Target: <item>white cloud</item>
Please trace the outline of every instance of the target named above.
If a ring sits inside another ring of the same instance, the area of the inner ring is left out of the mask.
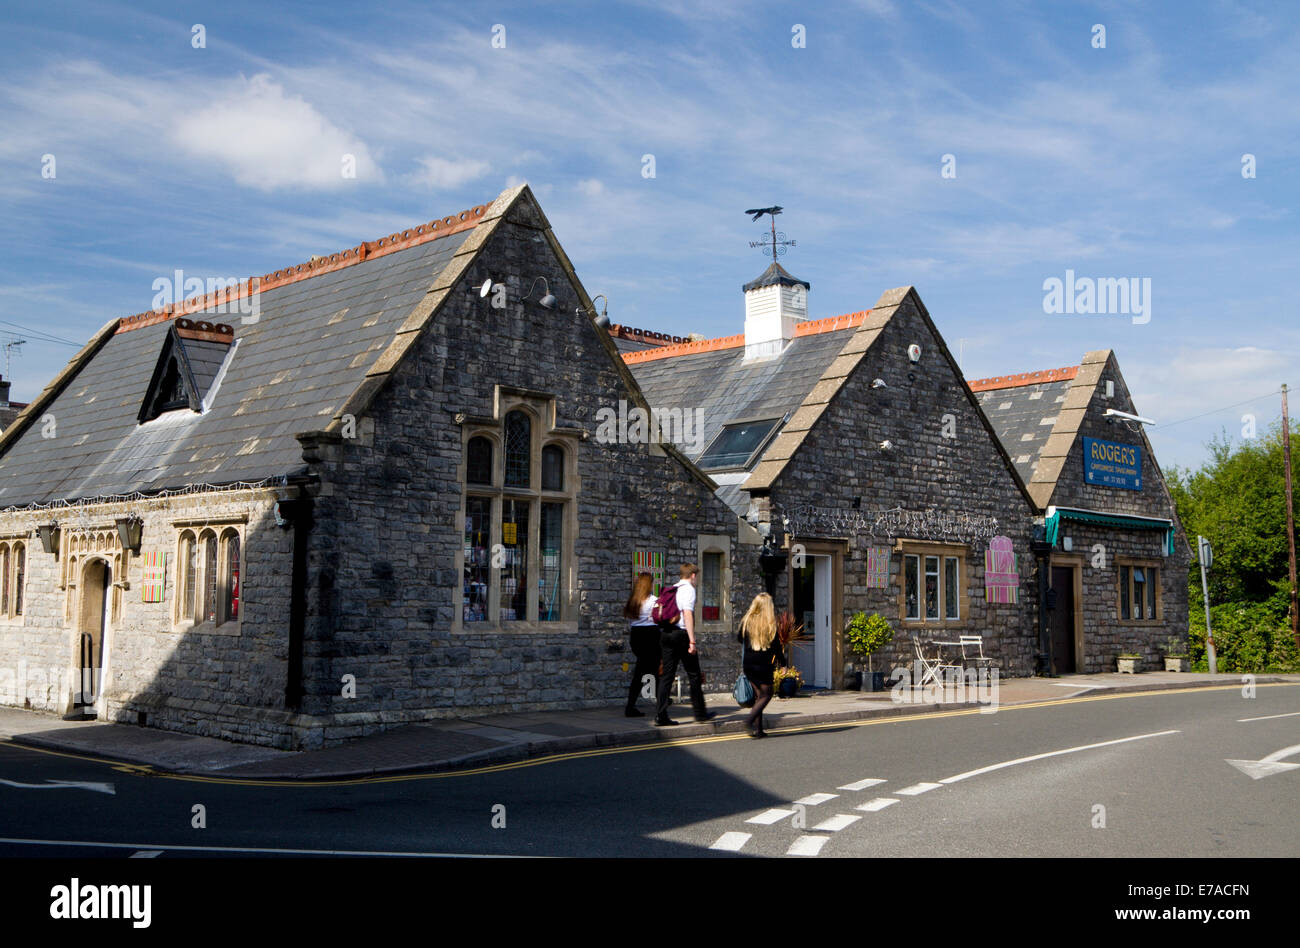
[[[585,179],[578,182],[578,190],[584,195],[588,197],[597,197],[604,193],[605,188],[602,182],[597,179]]]
[[[421,169],[412,176],[412,180],[419,185],[435,189],[453,189],[481,177],[490,171],[490,166],[487,162],[473,159],[446,159],[435,156],[427,156],[416,159]]]
[[[197,111],[182,115],[172,128],[171,139],[191,155],[223,165],[239,184],[263,190],[338,187],[354,182],[343,172],[350,159],[357,181],[382,181],[382,173],[365,144],[329,121],[300,96],[290,95],[268,75],[260,74],[248,79],[241,78],[229,92]]]

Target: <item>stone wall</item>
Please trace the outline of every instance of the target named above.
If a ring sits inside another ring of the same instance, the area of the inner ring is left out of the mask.
[[[358,436],[329,448],[312,470],[321,477],[310,555],[310,590],[303,711],[326,724],[319,738],[324,744],[413,720],[551,708],[614,707],[625,699],[631,659],[622,607],[630,592],[632,555],[637,550],[663,551],[671,580],[682,562],[699,562],[699,535],[724,535],[730,548],[729,612],[701,632],[703,663],[711,690],[730,689],[737,665],[737,648],[731,640],[734,618],[757,590],[751,565],[757,549],[739,542],[737,516],[678,460],[644,444],[602,443],[596,436],[596,413],[629,398],[625,373],[586,314],[576,315],[578,291],[546,239],[542,220],[522,201],[501,224],[449,295],[412,352],[395,369],[358,428]],[[459,414],[472,420],[494,417],[497,385],[555,398],[556,427],[587,432],[585,441],[575,435],[576,527],[566,615],[558,622],[459,622],[455,606],[463,559],[464,449]],[[508,307],[495,310],[471,288],[490,278],[507,286]],[[540,283],[530,302],[519,302],[537,277],[544,277],[559,303],[550,311],[539,306]],[[343,676],[355,676],[356,696],[344,696]]]
[[[842,629],[855,611],[880,612],[896,630],[892,645],[872,658],[876,671],[914,662],[911,635],[948,641],[961,633],[985,635],[985,653],[994,655],[1003,675],[1033,674],[1036,643],[1037,576],[1030,550],[1033,512],[967,394],[965,384],[943,353],[911,296],[905,298],[773,485],[768,499],[776,523],[780,513],[806,505],[830,507],[852,514],[855,503],[861,512],[891,508],[997,520],[996,532],[1012,540],[1021,578],[1019,604],[992,604],[985,601],[984,560],[988,537],[959,539],[965,548],[965,569],[960,591],[965,603],[965,620],[951,624],[901,620],[899,601],[903,564],[898,548],[891,553],[889,587],[867,588],[867,549],[872,546],[896,547],[898,537],[919,541],[952,542],[951,538],[904,528],[894,535],[832,530],[826,535],[847,540],[841,615],[834,618],[833,670],[855,658],[842,647]],[[779,589],[778,608],[787,608],[791,591],[784,576]],[[911,364],[906,350],[913,342],[923,347],[919,363]],[[857,331],[867,333],[880,326],[881,317],[873,314]],[[791,542],[818,540],[816,531],[795,531]],[[873,389],[873,380],[882,379],[886,386]],[[879,446],[887,439],[893,446],[887,451]]]
[[[1122,651],[1142,654],[1144,668],[1163,667],[1163,646],[1170,637],[1186,642],[1188,627],[1188,599],[1187,582],[1191,553],[1187,538],[1175,510],[1158,463],[1142,433],[1132,431],[1121,421],[1108,422],[1104,416],[1107,408],[1138,414],[1113,354],[1089,356],[1102,361],[1083,364],[1080,371],[1100,372],[1100,380],[1088,405],[1077,438],[1068,455],[1051,501],[1054,505],[1174,520],[1176,529],[1174,554],[1165,556],[1161,549],[1162,532],[1125,530],[1073,523],[1063,524],[1063,535],[1071,535],[1074,552],[1083,554],[1084,616],[1084,671],[1115,671],[1115,656]],[[1087,484],[1084,477],[1082,437],[1140,446],[1143,454],[1143,482],[1141,491]],[[1119,557],[1132,556],[1159,561],[1162,613],[1156,623],[1124,622],[1118,618]],[[1114,395],[1106,398],[1106,380],[1114,381]],[[1105,559],[1097,558],[1095,546],[1104,546]]]
[[[284,747],[293,746],[293,716],[284,707],[291,537],[275,526],[271,511],[277,495],[269,488],[195,493],[152,499],[0,514],[0,537],[25,536],[28,550],[23,617],[0,620],[0,703],[65,714],[78,687],[81,576],[88,561],[103,558],[114,565],[113,620],[105,638],[102,719],[137,724],[143,712],[150,726]],[[239,622],[189,624],[175,622],[178,538],[187,524],[197,532],[205,525],[235,527],[242,537],[241,616]],[[142,602],[143,553],[171,553],[163,603]],[[118,541],[114,519],[133,514],[144,519],[140,554],[126,554]],[[34,528],[55,519],[61,525],[58,557],[44,552]],[[73,556],[81,560],[77,569],[70,568]],[[120,584],[124,557],[126,586]],[[77,551],[88,540],[94,549]]]

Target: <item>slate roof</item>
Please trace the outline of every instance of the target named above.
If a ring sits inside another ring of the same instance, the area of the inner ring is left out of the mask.
[[[1052,433],[1071,384],[1067,379],[1030,385],[975,391],[980,405],[1025,484],[1031,481],[1042,451]]]
[[[846,326],[828,331],[806,333],[795,337],[778,357],[745,363],[743,344],[712,348],[698,342],[671,349],[685,350],[676,355],[665,350],[664,357],[628,361],[634,377],[652,406],[665,409],[701,408],[702,431],[692,444],[678,445],[694,463],[724,426],[735,420],[781,418],[796,411],[854,333],[856,324],[845,319]],[[731,508],[743,515],[750,497],[739,489],[748,476],[742,472],[711,474],[718,486],[717,493]],[[737,337],[709,341],[724,344]]]
[[[472,231],[471,227],[261,291],[259,319],[246,326],[239,315],[196,316],[232,324],[235,340],[220,380],[217,347],[186,340],[194,371],[214,386],[206,413],[174,410],[142,425],[136,420],[171,321],[161,314],[146,314],[106,326],[79,357],[83,364],[53,382],[34,404],[40,417],[21,420],[0,448],[0,507],[179,488],[197,484],[227,484],[295,474],[306,469],[295,433],[323,429],[358,387]],[[55,437],[42,438],[43,417],[53,416]]]

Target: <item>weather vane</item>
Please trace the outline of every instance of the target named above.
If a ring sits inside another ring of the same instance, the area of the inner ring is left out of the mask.
[[[780,256],[785,254],[788,247],[796,247],[796,241],[792,239],[787,240],[784,232],[776,232],[775,227],[775,216],[781,213],[783,209],[780,205],[765,208],[749,209],[744,212],[753,215],[752,220],[757,222],[764,214],[771,215],[771,233],[770,240],[750,241],[751,248],[762,248],[763,253],[772,257],[774,261]]]

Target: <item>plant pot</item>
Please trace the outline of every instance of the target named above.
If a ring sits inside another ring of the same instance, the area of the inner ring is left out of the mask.
[[[1185,657],[1171,657],[1167,656],[1165,659],[1165,670],[1169,672],[1187,672],[1189,669],[1189,660]]]
[[[861,690],[864,686],[864,672],[856,671],[846,675],[844,686],[846,690]]]
[[[798,681],[793,678],[782,678],[778,687],[778,696],[782,698],[787,698],[795,696],[798,692],[800,686]]]
[[[1140,662],[1141,664],[1141,658],[1122,658],[1117,658],[1118,673],[1123,673],[1136,674],[1141,672]]]
[[[885,671],[877,672],[873,671],[866,675],[864,682],[865,690],[871,692],[877,692],[885,690]]]

